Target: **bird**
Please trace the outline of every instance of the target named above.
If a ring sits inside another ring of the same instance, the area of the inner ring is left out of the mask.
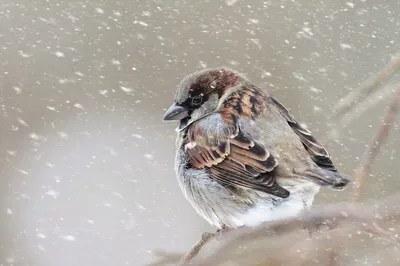
[[[295,217],[311,207],[315,196],[323,186],[341,191],[352,180],[337,171],[328,152],[317,140],[308,129],[297,121],[290,111],[267,91],[253,84],[242,74],[229,68],[219,67],[200,70],[184,77],[178,86],[171,106],[164,115],[163,121],[179,121],[179,125],[176,129],[177,134],[175,163],[174,167],[180,188],[184,196],[200,216],[217,228],[236,228],[244,226],[251,227],[265,222],[282,220]]]

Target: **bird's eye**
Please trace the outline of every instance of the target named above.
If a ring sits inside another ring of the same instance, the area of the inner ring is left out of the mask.
[[[193,97],[191,103],[193,104],[191,105],[198,106],[202,103],[203,97],[202,99],[202,95],[198,95]]]

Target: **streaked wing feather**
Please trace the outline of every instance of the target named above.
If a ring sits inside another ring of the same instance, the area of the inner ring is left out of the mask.
[[[219,164],[214,166],[210,169],[212,177],[219,181],[228,185],[233,185],[242,187],[261,191],[280,197],[285,198],[289,196],[289,192],[277,184],[273,175],[269,173],[256,174],[258,175],[252,174],[250,178],[248,171],[243,169],[240,165],[237,164],[233,161],[228,159]],[[249,181],[251,177],[256,179],[250,183]],[[261,179],[260,181],[256,178],[258,177]]]
[[[301,126],[295,119],[288,109],[279,102],[275,98],[271,97],[272,103],[277,107],[280,112],[285,118],[292,129],[299,137],[305,148],[314,162],[319,166],[327,170],[336,171],[336,169],[331,159],[329,154],[326,149],[322,146],[312,134],[309,130]]]
[[[209,169],[210,177],[223,183],[228,185],[257,190],[261,191],[284,198],[289,196],[289,192],[277,184],[273,171],[278,164],[276,158],[261,145],[255,141],[244,135],[239,131],[235,137],[228,138],[220,143],[215,151],[208,147],[200,146],[196,144],[186,145],[186,151],[189,156],[189,163],[196,168],[205,168]]]

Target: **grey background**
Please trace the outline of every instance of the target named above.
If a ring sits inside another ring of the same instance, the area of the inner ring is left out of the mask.
[[[197,216],[180,193],[173,171],[175,124],[162,122],[161,117],[171,102],[177,84],[184,75],[205,67],[228,66],[244,73],[256,84],[268,89],[320,138],[326,135],[334,103],[386,64],[400,49],[400,1],[358,1],[329,0],[319,1],[247,1],[243,0],[209,1],[93,1],[21,1],[1,0],[0,5],[0,218],[0,265],[64,266],[71,265],[142,265],[154,259],[152,249],[157,248],[173,251],[185,251],[196,241],[202,232],[213,229]],[[366,146],[376,131],[384,113],[385,101],[362,116],[344,130],[339,141],[329,144],[329,149],[339,169],[350,176],[359,164]],[[399,128],[397,124],[375,166],[365,196],[378,198],[398,191]],[[352,189],[342,192],[323,191],[317,198],[317,204],[347,200]]]

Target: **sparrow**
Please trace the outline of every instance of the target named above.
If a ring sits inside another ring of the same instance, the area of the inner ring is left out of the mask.
[[[185,197],[191,204],[199,215],[218,228],[235,228],[243,226],[254,226],[267,221],[285,219],[296,216],[310,207],[321,186],[336,189],[343,189],[351,180],[338,173],[327,150],[320,144],[307,128],[298,123],[289,110],[266,91],[254,85],[243,75],[233,70],[222,68],[201,70],[184,77],[177,89],[172,106],[166,112],[162,120],[178,120],[176,147],[175,170],[179,185]]]

